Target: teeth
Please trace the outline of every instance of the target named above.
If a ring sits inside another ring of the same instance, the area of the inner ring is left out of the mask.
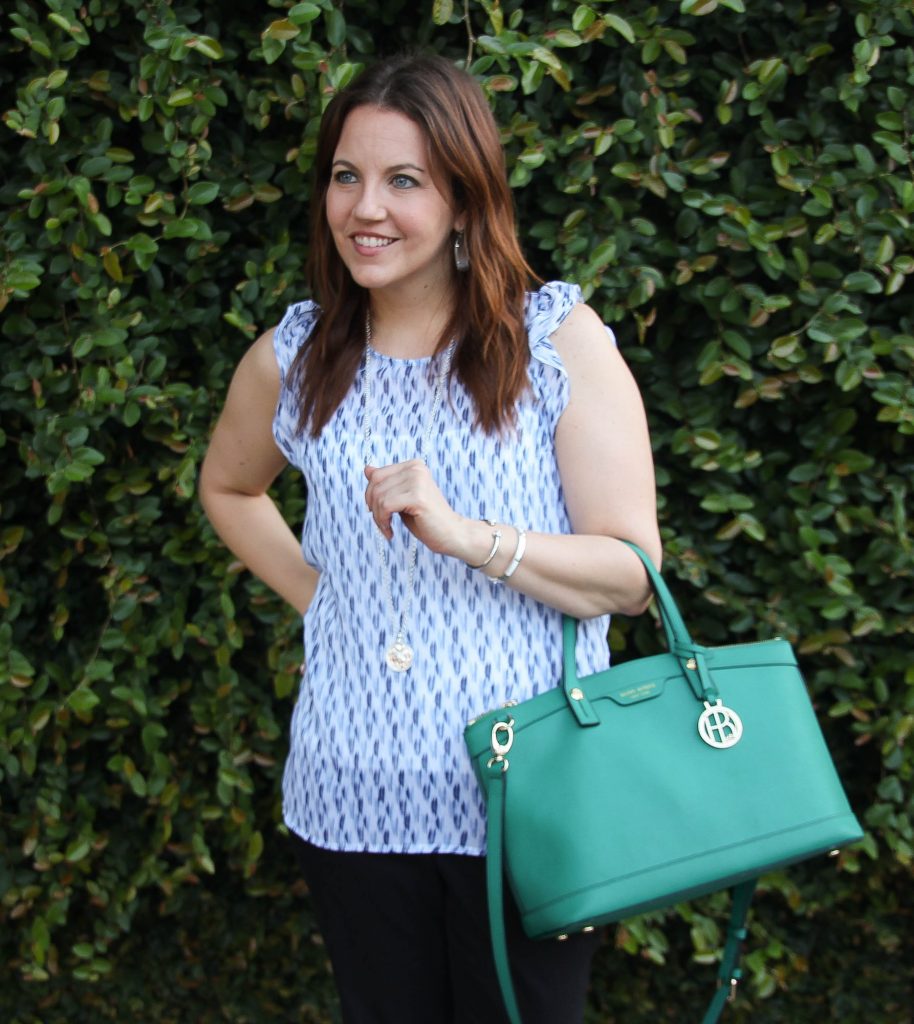
[[[386,246],[392,243],[393,239],[387,239],[374,236],[355,236],[355,242],[361,246],[377,248]]]

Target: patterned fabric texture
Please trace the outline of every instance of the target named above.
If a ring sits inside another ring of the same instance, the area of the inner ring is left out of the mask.
[[[433,554],[419,544],[408,636],[416,655],[409,672],[391,672],[383,655],[392,638],[381,570],[364,495],[361,376],[316,440],[297,429],[298,406],[286,379],[293,358],[308,338],[321,311],[311,302],[290,306],[273,337],[283,384],[274,422],[274,436],[287,461],[302,470],[308,493],[301,547],[307,562],[320,570],[319,584],[303,623],[305,669],[291,724],[290,749],[283,780],[284,817],[291,830],[319,847],[351,851],[484,854],[485,826],[483,807],[461,735],[466,721],[509,700],[524,700],[559,683],[561,676],[561,614],[505,586],[496,586],[457,560]],[[432,430],[427,461],[436,482],[453,508],[465,515],[518,524],[536,532],[571,532],[554,452],[554,431],[568,400],[568,377],[549,338],[580,299],[579,288],[556,281],[527,296],[526,322],[531,353],[529,372],[532,388],[519,402],[517,429],[499,438],[473,428],[473,401],[457,379],[452,380]],[[380,465],[415,458],[432,403],[438,358],[406,360],[374,355],[372,443]],[[577,656],[580,673],[607,668],[607,616],[580,624]],[[395,518],[389,552],[392,589],[397,610],[404,606],[409,533]]]

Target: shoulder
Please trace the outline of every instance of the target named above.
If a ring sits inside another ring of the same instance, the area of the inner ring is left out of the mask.
[[[551,341],[568,374],[585,373],[600,366],[607,367],[615,363],[620,359],[613,332],[604,324],[596,312],[586,304],[577,303],[552,334]]]
[[[233,375],[229,390],[228,405],[239,400],[247,405],[268,407],[275,404],[281,383],[281,373],[274,347],[277,328],[273,327],[267,330],[252,343],[241,358]]]
[[[595,418],[624,431],[630,424],[643,418],[642,402],[637,383],[619,349],[612,333],[594,310],[583,304],[577,304],[552,336],[551,340],[565,370],[569,386],[569,396],[566,420],[570,426]]]
[[[279,368],[275,350],[275,341],[278,327],[272,327],[259,336],[246,352],[239,367],[243,367],[252,377],[257,378],[264,382],[279,382]]]

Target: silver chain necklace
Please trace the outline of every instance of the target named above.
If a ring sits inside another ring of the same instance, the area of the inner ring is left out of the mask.
[[[385,653],[385,661],[394,672],[405,672],[412,666],[415,651],[408,641],[409,613],[413,596],[418,548],[418,539],[411,534],[407,556],[407,581],[404,602],[398,614],[394,603],[389,550],[385,539],[378,526],[374,523],[374,540],[382,572],[389,629],[393,639]],[[370,312],[366,314],[365,331],[366,338],[362,377],[362,400],[361,404],[364,466],[371,465],[375,455],[372,433],[374,378],[371,321]],[[418,457],[427,464],[427,454],[431,435],[443,397],[444,387],[450,368],[454,347],[452,341],[445,351],[436,379],[432,405],[425,428],[419,440]]]

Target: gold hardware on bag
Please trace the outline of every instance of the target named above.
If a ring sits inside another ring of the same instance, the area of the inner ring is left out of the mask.
[[[583,691],[579,688],[575,687],[570,692],[570,697],[576,701],[580,701],[584,699],[584,695]]]
[[[841,851],[837,848],[829,851],[828,856],[833,858],[839,856]]]
[[[595,926],[591,925],[586,925],[582,930],[582,934],[589,934],[595,932]]]
[[[565,933],[557,935],[557,941],[561,942],[568,941],[569,935]]]
[[[507,722],[496,722],[493,726],[491,734],[491,748],[494,756],[487,761],[487,767],[491,768],[497,764],[501,766],[503,772],[508,771],[509,763],[506,756],[512,747],[514,739],[514,733],[513,729],[515,722],[512,716]]]
[[[726,1000],[727,1003],[731,1003],[735,1001],[738,987],[739,979],[735,977],[731,977],[729,981],[729,991]],[[717,988],[719,989],[726,984],[722,979],[718,979]]]
[[[690,658],[686,664],[686,668],[690,670],[697,670],[697,662],[695,658]]]
[[[514,733],[513,728],[515,723],[513,718],[509,718],[508,722],[496,722],[492,728],[491,739],[491,746],[493,754],[503,756],[509,753],[514,739]],[[501,734],[504,734],[504,739],[500,738]]]

